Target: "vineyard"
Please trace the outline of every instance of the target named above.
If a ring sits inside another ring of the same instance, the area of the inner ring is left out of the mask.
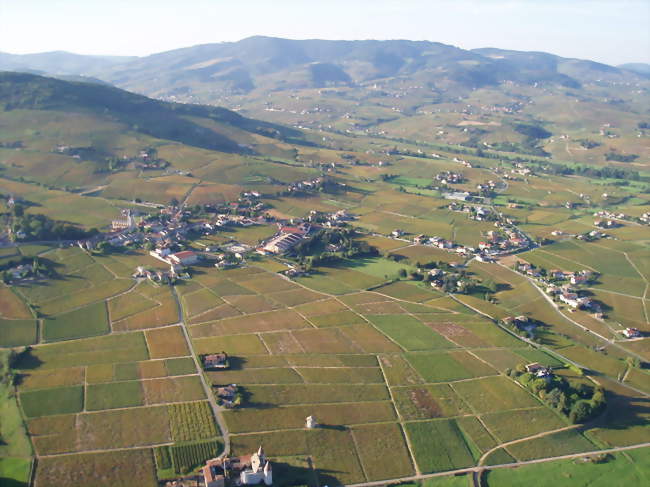
[[[169,412],[171,427],[172,437],[174,441],[179,442],[193,441],[212,438],[218,436],[213,415],[208,402],[204,401],[169,405]]]
[[[192,471],[203,464],[208,460],[217,456],[221,448],[220,442],[216,440],[203,441],[180,445],[166,446],[159,447],[155,449],[155,456],[157,465],[159,470],[170,470],[174,473],[184,475]]]

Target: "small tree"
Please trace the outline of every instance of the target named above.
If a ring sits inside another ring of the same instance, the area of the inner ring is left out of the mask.
[[[569,420],[574,424],[583,422],[591,415],[592,409],[590,402],[583,400],[578,400],[573,406],[569,414]]]

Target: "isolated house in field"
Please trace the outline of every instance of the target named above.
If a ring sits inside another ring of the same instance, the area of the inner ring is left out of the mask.
[[[183,251],[173,254],[169,255],[168,260],[169,264],[175,264],[184,266],[188,266],[194,264],[198,261],[198,256],[195,252],[191,251]]]
[[[548,378],[552,377],[552,369],[549,367],[543,366],[538,363],[531,363],[526,366],[526,371],[531,374],[538,378]]]
[[[630,338],[637,338],[641,337],[641,333],[639,329],[635,328],[627,328],[622,332],[625,337]]]
[[[206,354],[201,357],[204,369],[205,370],[221,370],[228,369],[230,366],[227,353],[222,351],[221,353],[211,354]]]
[[[207,461],[203,469],[204,482],[206,487],[225,487],[226,478],[231,481],[236,485],[255,485],[263,483],[268,486],[272,485],[273,481],[271,462],[267,459],[261,446],[256,453],[251,454],[238,457],[233,457],[217,458]]]

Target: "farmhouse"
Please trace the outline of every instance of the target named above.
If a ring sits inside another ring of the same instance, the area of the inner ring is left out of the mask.
[[[532,363],[526,365],[526,371],[534,375],[539,378],[550,378],[552,375],[552,369],[549,367],[543,366],[538,363]]]
[[[627,328],[622,332],[625,337],[630,338],[636,338],[641,337],[641,331],[636,328]]]
[[[169,255],[168,260],[171,264],[176,264],[186,266],[194,264],[198,261],[198,256],[195,252],[191,251],[181,251],[183,252],[178,252],[174,254]]]
[[[238,485],[254,485],[262,483],[269,486],[273,483],[271,463],[267,459],[261,446],[256,453],[237,457],[216,458],[207,461],[203,469],[204,482],[206,487],[224,487],[226,478],[231,479]]]
[[[228,369],[230,365],[229,363],[228,356],[226,352],[223,351],[220,353],[203,355],[202,358],[203,365],[205,370],[219,370]]]

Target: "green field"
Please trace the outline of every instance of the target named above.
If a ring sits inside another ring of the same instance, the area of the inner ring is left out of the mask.
[[[79,386],[72,386],[49,389],[44,389],[21,393],[20,396],[20,402],[24,412],[27,417],[36,417],[59,414],[74,413],[83,410],[83,387]]]
[[[74,311],[51,318],[44,319],[44,325],[43,336],[46,342],[65,340],[88,337],[105,334],[109,332],[108,316],[105,303],[101,302]]]
[[[644,485],[650,481],[650,457],[648,448],[644,448],[606,456],[603,462],[593,461],[585,461],[581,458],[548,462],[520,467],[513,469],[496,469],[489,472],[485,478],[487,485],[491,487],[528,485],[542,487],[550,484],[565,485],[587,485],[596,487],[616,485]]]

